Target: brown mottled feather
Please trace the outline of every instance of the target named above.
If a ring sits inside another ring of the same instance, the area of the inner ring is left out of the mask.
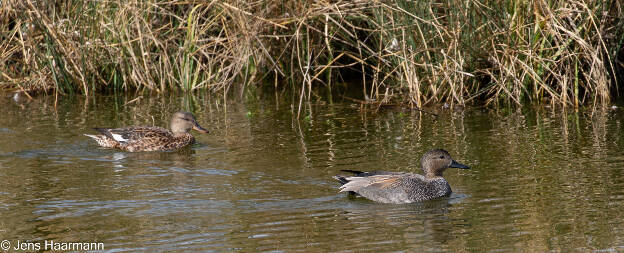
[[[159,127],[153,126],[149,127],[145,126],[136,126],[121,128],[94,128],[103,135],[92,135],[84,134],[97,141],[101,147],[117,148],[131,152],[142,151],[158,151],[175,150],[194,143],[194,137],[188,132],[192,129],[205,133],[209,132],[199,125],[192,114],[187,112],[177,112],[173,115],[171,126],[173,131]]]
[[[124,128],[109,129],[101,128],[95,128],[105,135],[98,135],[96,140],[101,146],[105,147],[118,148],[129,152],[144,151],[160,151],[173,150],[192,144],[194,141],[194,137],[189,133],[185,133],[174,136],[169,130],[159,127],[128,127]],[[116,141],[112,134],[121,136],[126,141]]]

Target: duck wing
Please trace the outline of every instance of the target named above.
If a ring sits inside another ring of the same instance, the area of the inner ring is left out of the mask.
[[[355,176],[343,178],[345,182],[340,188],[340,192],[352,192],[371,200],[384,203],[407,203],[415,201],[414,192],[427,187],[427,184],[424,177],[418,174],[395,172],[391,172],[391,174],[380,174],[368,176]],[[342,180],[338,179],[339,181],[343,182]]]
[[[108,137],[120,143],[131,143],[140,141],[144,142],[149,139],[169,139],[174,138],[172,134],[169,130],[159,127],[128,127],[124,128],[93,128]]]
[[[342,170],[340,171],[351,173],[355,175],[353,177],[367,177],[378,175],[397,175],[404,174],[406,173],[400,172],[396,172],[376,171],[366,172],[354,170]],[[343,185],[351,181],[349,178],[353,178],[352,177],[346,176],[341,175],[337,175],[333,177],[333,178],[341,182]]]
[[[380,171],[376,171],[366,172],[354,170],[342,170],[340,171],[351,173],[355,175],[353,176],[362,177],[378,175],[393,175],[406,174],[403,172],[394,172]]]
[[[365,175],[359,174],[355,176],[347,177],[343,177],[345,180],[347,182],[340,187],[341,192],[348,191],[358,192],[360,190],[369,187],[383,189],[387,188],[406,178],[401,175],[406,173],[401,174],[381,174]]]

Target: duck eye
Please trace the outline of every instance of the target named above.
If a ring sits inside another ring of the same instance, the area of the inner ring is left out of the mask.
[[[438,158],[443,159],[444,159],[444,156],[443,155]]]

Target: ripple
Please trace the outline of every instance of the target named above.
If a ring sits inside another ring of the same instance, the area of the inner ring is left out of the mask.
[[[518,251],[615,251],[624,249],[624,217],[620,211],[624,198],[624,137],[622,127],[624,112],[605,115],[578,112],[561,117],[535,109],[466,111],[462,114],[443,112],[436,118],[388,110],[372,114],[346,104],[305,106],[309,120],[293,120],[291,107],[261,102],[247,104],[229,100],[225,111],[221,101],[160,96],[153,99],[144,99],[115,112],[109,108],[120,108],[112,98],[96,98],[87,102],[62,102],[53,110],[52,102],[32,100],[30,110],[13,109],[0,119],[4,141],[0,143],[0,216],[5,238],[103,241],[109,251],[224,251],[329,252]],[[434,147],[446,148],[460,162],[471,165],[472,170],[462,171],[448,169],[444,175],[455,192],[449,197],[427,202],[398,205],[380,204],[338,192],[338,182],[330,178],[342,169],[408,171],[420,173],[419,164],[421,154]],[[130,153],[97,147],[91,140],[81,135],[94,125],[166,124],[171,112],[193,103],[199,122],[212,127],[209,135],[196,135],[198,143],[181,151]]]

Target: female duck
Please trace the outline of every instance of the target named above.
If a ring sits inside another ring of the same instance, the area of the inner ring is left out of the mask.
[[[146,151],[162,151],[179,149],[188,145],[194,143],[194,137],[188,132],[192,129],[196,130],[202,133],[208,133],[208,131],[200,126],[193,115],[188,112],[176,112],[173,116],[171,122],[171,131],[160,127],[152,126],[134,126],[122,128],[93,128],[104,135],[85,135],[95,139],[100,146],[111,148],[118,148],[129,152]]]
[[[421,160],[422,169],[425,175],[421,175],[412,173],[396,172],[385,172],[381,171],[367,172],[344,170],[355,174],[355,176],[346,177],[338,175],[333,177],[342,183],[340,188],[341,192],[347,192],[355,194],[377,202],[388,203],[408,203],[424,201],[450,195],[452,191],[450,185],[442,176],[443,172],[448,168],[452,168],[469,169],[469,167],[458,163],[452,159],[447,151],[440,149],[434,149],[424,154]]]

